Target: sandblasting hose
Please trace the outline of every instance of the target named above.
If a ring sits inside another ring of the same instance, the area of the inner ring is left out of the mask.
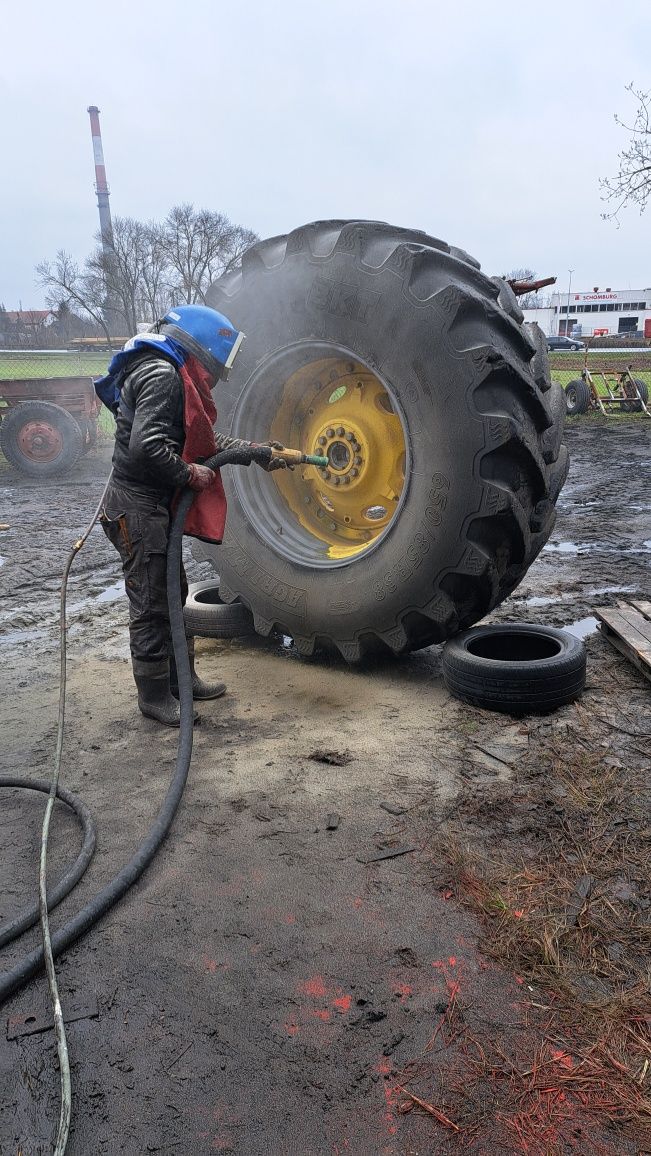
[[[160,811],[142,842],[126,865],[72,918],[46,940],[47,954],[42,945],[28,953],[20,962],[0,976],[0,1006],[42,969],[47,955],[52,961],[84,935],[127,891],[146,869],[168,833],[181,800],[189,769],[193,742],[193,722],[192,682],[184,623],[180,577],[183,532],[186,516],[195,496],[193,491],[187,489],[182,492],[171,524],[167,562],[167,587],[172,640],[178,677],[181,722],[175,769]],[[62,745],[65,692],[65,593],[71,562],[90,532],[100,512],[101,502],[82,540],[76,543],[66,565],[62,587],[62,700],[57,748],[57,771],[52,783],[47,815],[48,821],[56,792]],[[249,465],[252,457],[239,450],[224,450],[204,463],[215,471],[227,463]],[[70,1116],[69,1103],[63,1112],[56,1152],[64,1152]],[[5,784],[42,789],[42,785],[27,781]],[[41,891],[44,895],[44,869],[41,873]],[[45,830],[44,847],[48,844]],[[16,935],[26,928],[21,925]]]

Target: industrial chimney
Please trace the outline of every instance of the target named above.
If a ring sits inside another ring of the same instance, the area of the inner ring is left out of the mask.
[[[99,119],[99,107],[90,105],[87,110],[90,117],[96,180],[95,186],[97,197],[100,222],[100,229],[103,248],[106,254],[112,249],[113,241],[113,234],[111,216],[109,204],[109,189],[106,176]]]

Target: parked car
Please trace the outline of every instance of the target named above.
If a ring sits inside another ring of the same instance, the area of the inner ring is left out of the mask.
[[[576,338],[568,337],[560,335],[550,335],[546,337],[548,350],[552,351],[559,350],[585,350],[585,343]]]

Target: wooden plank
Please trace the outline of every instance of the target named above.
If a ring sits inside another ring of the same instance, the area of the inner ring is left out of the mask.
[[[632,610],[622,610],[606,609],[595,613],[618,634],[638,651],[642,653],[648,652],[650,662],[651,660],[651,638],[645,628],[651,626],[646,619]]]
[[[602,623],[601,630],[610,643],[626,657],[651,681],[651,622],[631,606],[622,606],[618,609],[611,608],[594,611]]]
[[[651,601],[639,601],[631,600],[629,604],[631,606],[637,610],[647,619],[651,620]]]

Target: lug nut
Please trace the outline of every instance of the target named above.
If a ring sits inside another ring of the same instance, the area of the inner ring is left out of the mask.
[[[362,464],[362,460],[361,455],[357,454],[355,454],[354,461],[355,466],[359,466]]]
[[[326,434],[327,438],[333,438],[335,435],[335,431],[333,427],[329,427],[326,431]]]
[[[344,436],[345,431],[343,426],[338,426],[335,431],[337,436],[342,437]]]
[[[353,467],[350,471],[350,477],[354,478],[358,476],[359,475],[359,471],[357,468]]]
[[[349,431],[348,430],[345,434],[346,440],[350,442],[354,442],[355,440],[355,436],[353,432]]]
[[[353,451],[358,453],[361,448],[360,443],[355,439],[353,439],[352,443],[351,443]]]
[[[344,484],[346,484],[346,485],[350,484],[351,479],[350,476],[345,476],[343,480]]]
[[[317,443],[320,447],[326,444],[326,437],[322,435],[317,439]]]
[[[333,484],[337,486],[341,484],[341,479],[338,475],[333,478]]]

